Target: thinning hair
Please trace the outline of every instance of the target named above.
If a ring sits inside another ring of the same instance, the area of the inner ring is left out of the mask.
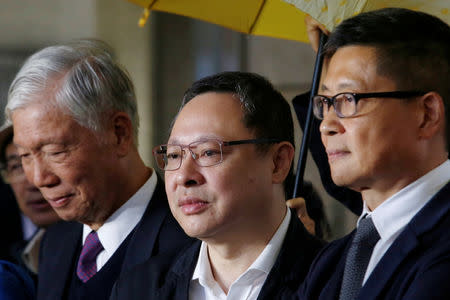
[[[374,47],[377,61],[377,73],[393,80],[399,90],[405,90],[436,91],[444,100],[446,124],[446,132],[447,149],[450,149],[450,140],[448,136],[450,129],[450,117],[449,113],[450,101],[450,26],[438,18],[425,13],[399,8],[387,8],[379,10],[363,13],[342,22],[331,34],[324,48],[325,57],[330,58],[340,48],[353,45]]]
[[[137,111],[137,103],[133,84],[127,72],[115,59],[111,48],[106,43],[96,40],[77,40],[70,43],[46,47],[28,58],[14,79],[9,89],[8,96],[8,102],[5,110],[6,118],[10,123],[12,114],[16,109],[24,108],[39,101],[43,105],[54,105],[72,117],[82,126],[99,133],[103,128],[107,117],[112,113],[119,111],[127,113],[132,121],[134,142],[137,147],[138,141],[139,118]],[[45,93],[51,98],[45,99],[36,96]]]

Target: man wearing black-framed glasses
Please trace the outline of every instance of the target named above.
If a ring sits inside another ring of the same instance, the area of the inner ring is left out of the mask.
[[[290,173],[294,150],[293,122],[289,105],[280,93],[264,78],[255,74],[239,72],[226,72],[199,80],[185,93],[181,108],[175,119],[167,144],[155,147],[153,151],[158,166],[165,174],[166,190],[171,210],[176,219],[187,234],[200,240],[184,251],[173,261],[159,257],[133,270],[117,282],[112,299],[290,299],[296,288],[302,281],[315,255],[323,243],[309,234],[294,213],[287,209],[284,182]]]
[[[334,183],[360,193],[363,201],[363,210],[357,224],[357,229],[345,237],[330,244],[316,259],[298,295],[300,299],[418,299],[450,299],[450,286],[446,274],[450,274],[450,162],[448,158],[449,143],[450,57],[450,26],[436,17],[407,9],[388,8],[358,15],[343,22],[332,32],[325,47],[326,70],[319,93],[313,100],[315,116],[321,120],[320,132]],[[361,201],[358,195],[352,194],[352,201]]]

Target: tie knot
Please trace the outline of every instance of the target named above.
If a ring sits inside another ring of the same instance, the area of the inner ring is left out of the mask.
[[[363,243],[367,245],[368,246],[372,246],[376,244],[380,238],[379,234],[375,226],[371,217],[366,217],[360,220],[355,236],[354,237],[353,243],[359,243],[357,244]]]
[[[96,249],[100,247],[103,248],[98,236],[97,232],[93,231],[91,231],[86,238],[83,248],[84,249],[85,247],[90,248],[94,248]]]

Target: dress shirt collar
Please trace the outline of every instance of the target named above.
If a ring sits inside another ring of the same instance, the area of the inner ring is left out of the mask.
[[[38,268],[39,256],[40,244],[42,240],[43,236],[45,232],[45,229],[41,228],[36,232],[36,233],[30,240],[25,247],[22,253],[21,252],[21,257],[23,261],[27,268],[33,272],[35,274],[39,273],[38,272]]]
[[[156,173],[152,168],[152,174],[143,186],[126,202],[108,218],[104,224],[97,230],[98,237],[104,249],[99,255],[99,256],[103,254],[103,263],[101,262],[99,268],[111,257],[128,235],[134,228],[141,219],[151,199],[156,187],[157,181],[157,177]],[[83,225],[83,245],[87,236],[92,230],[88,225]],[[107,252],[104,255],[103,252]]]
[[[288,208],[284,218],[284,219],[271,239],[259,256],[245,272],[239,276],[239,277],[230,287],[229,293],[231,291],[232,287],[244,277],[248,273],[252,273],[256,277],[260,276],[261,272],[265,275],[264,280],[261,281],[261,287],[274,264],[280,251],[286,234],[288,229],[291,217],[291,213]],[[192,281],[198,280],[198,283],[205,289],[212,289],[217,283],[214,278],[211,269],[206,243],[202,242],[196,267],[193,274]],[[258,272],[252,272],[251,270],[254,270]]]
[[[437,167],[415,181],[402,189],[379,205],[372,213],[364,202],[363,212],[358,220],[358,224],[365,214],[369,214],[372,218],[382,241],[388,239],[403,229],[411,220],[431,199],[435,194],[449,182],[450,178],[450,160],[447,160]]]
[[[253,269],[262,271],[268,275],[273,266],[274,265],[280,251],[286,234],[288,229],[291,217],[291,212],[288,208],[282,223],[281,224],[272,238],[262,252],[249,268],[249,270]]]

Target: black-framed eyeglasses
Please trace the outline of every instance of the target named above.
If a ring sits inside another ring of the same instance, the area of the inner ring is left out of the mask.
[[[165,144],[157,146],[153,148],[153,154],[156,160],[158,168],[164,171],[173,171],[178,169],[181,167],[182,161],[186,154],[185,149],[188,149],[196,164],[202,167],[214,166],[223,162],[223,147],[230,146],[248,144],[269,144],[282,142],[278,139],[253,139],[229,141],[222,141],[218,139],[203,139],[186,145],[172,144]]]
[[[315,117],[322,120],[324,117],[324,109],[330,110],[329,109],[332,105],[336,114],[340,118],[350,117],[356,115],[357,111],[357,105],[358,101],[364,98],[397,98],[402,99],[420,96],[424,95],[427,92],[417,91],[393,91],[391,92],[385,92],[363,93],[350,93],[348,92],[340,93],[332,97],[329,97],[321,95],[317,95],[313,97],[313,110]]]

